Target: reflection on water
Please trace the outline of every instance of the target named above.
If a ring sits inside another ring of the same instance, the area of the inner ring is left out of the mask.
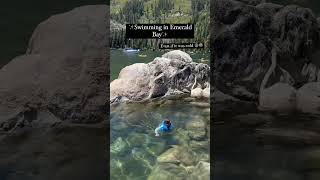
[[[264,113],[257,111],[254,105],[246,103],[236,103],[232,104],[215,104],[214,108],[218,110],[213,112],[215,118],[214,131],[214,157],[215,163],[214,174],[214,178],[221,180],[262,180],[306,180],[316,180],[320,179],[320,117],[317,117],[299,113],[287,114],[280,115],[278,114]]]
[[[156,100],[152,102],[122,104],[116,107],[111,107],[111,118],[110,125],[111,129],[110,144],[110,157],[111,179],[137,179],[141,180],[145,179],[158,180],[166,179],[173,177],[187,179],[209,179],[209,126],[210,112],[209,103],[201,102],[192,102],[194,99],[187,98],[183,100]],[[172,121],[175,127],[173,132],[156,137],[154,131],[158,124],[167,117]]]

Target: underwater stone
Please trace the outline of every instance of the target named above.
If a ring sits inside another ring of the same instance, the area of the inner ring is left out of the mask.
[[[123,122],[117,122],[116,124],[112,126],[112,129],[118,131],[120,131],[124,129],[128,128],[127,124]]]
[[[206,136],[205,123],[201,120],[195,120],[188,122],[186,125],[187,131],[188,129],[188,134],[191,139],[198,140],[204,139]]]
[[[143,146],[146,142],[146,138],[144,134],[138,133],[134,133],[130,135],[127,139],[127,140],[129,144],[129,146]]]
[[[203,180],[209,180],[210,178],[210,163],[206,162],[200,161],[196,166],[194,169],[194,171],[191,176],[192,177],[194,178],[192,179]]]
[[[123,137],[119,137],[113,142],[115,143],[112,143],[110,147],[111,153],[119,154],[125,152],[125,151],[128,146],[126,142],[121,138]]]
[[[158,157],[157,160],[160,163],[171,163],[178,164],[182,163],[186,165],[190,165],[194,164],[197,160],[196,154],[190,149],[186,147],[179,146],[175,146],[175,147],[169,149]]]
[[[165,142],[161,141],[162,142],[154,142],[149,145],[147,146],[149,147],[147,147],[150,153],[154,155],[158,155],[160,154],[165,150],[166,146]]]
[[[182,167],[176,165],[174,164],[167,163],[163,164],[157,164],[151,173],[148,178],[148,180],[184,180],[188,179],[188,175],[185,169]]]

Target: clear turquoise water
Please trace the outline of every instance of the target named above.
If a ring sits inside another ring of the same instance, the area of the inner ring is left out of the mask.
[[[210,117],[209,103],[205,104],[201,102],[198,106],[182,99],[178,100],[157,100],[152,102],[125,104],[115,107],[111,107],[111,117],[110,124],[111,130],[110,143],[111,151],[110,155],[111,179],[117,180],[116,179],[122,180],[131,179],[129,180],[137,179],[142,180],[147,179],[152,170],[157,165],[157,158],[163,153],[174,145],[181,146],[189,149],[199,155],[205,155],[208,157],[207,161],[209,161],[209,133],[196,141],[201,142],[208,142],[202,148],[195,148],[190,146],[191,141],[195,143],[191,138],[183,136],[184,133],[192,133],[193,132],[186,129],[186,124],[191,121],[196,122],[204,122],[207,129],[210,129]],[[157,126],[167,116],[173,123],[175,127],[173,132],[163,135],[159,137],[155,137],[154,130]]]

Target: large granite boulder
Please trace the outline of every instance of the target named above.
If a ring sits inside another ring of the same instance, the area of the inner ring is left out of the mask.
[[[301,111],[302,112],[308,113],[319,114],[320,112],[320,82],[312,82],[314,83],[310,83],[306,84],[297,91],[297,109]]]
[[[260,110],[268,110],[282,112],[290,112],[295,110],[296,106],[296,89],[291,86],[287,84],[283,83],[276,83],[270,87],[266,89],[265,89],[261,92],[259,102],[259,106]]]
[[[38,25],[33,34],[28,47],[27,54],[18,57],[14,59],[0,70],[0,128],[9,130],[15,127],[19,123],[36,120],[40,114],[48,112],[48,116],[54,116],[61,121],[67,121],[79,123],[94,123],[104,121],[107,115],[106,100],[108,83],[107,82],[108,69],[107,65],[106,54],[108,45],[107,36],[107,6],[103,5],[95,5],[77,8],[69,12],[53,16]]]
[[[318,81],[317,75],[319,63],[317,63],[318,59],[315,55],[318,51],[319,39],[319,31],[317,19],[310,9],[294,5],[285,6],[269,3],[261,3],[256,1],[236,0],[217,0],[213,2],[211,11],[213,14],[212,24],[213,28],[211,43],[215,65],[215,87],[224,93],[243,100],[257,101],[262,81],[271,66],[272,48],[277,45],[276,66],[272,74],[266,84],[267,88],[278,82],[285,83],[295,88],[300,88],[303,84],[314,81]],[[308,66],[311,62],[315,67]],[[239,93],[239,87],[244,93]]]
[[[194,63],[188,54],[179,50],[175,50],[164,54],[162,57],[158,57],[148,64],[138,63],[128,66],[122,69],[117,79],[111,82],[110,87],[110,103],[115,103],[127,100],[138,101],[146,99],[154,98],[184,93],[188,93],[191,94],[193,89],[199,89],[202,91],[197,95],[209,98],[210,91],[209,78],[210,68],[207,64],[199,63]]]

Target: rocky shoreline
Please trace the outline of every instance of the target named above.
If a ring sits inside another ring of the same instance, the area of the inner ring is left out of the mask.
[[[108,29],[107,16],[108,6],[104,5],[81,6],[69,12],[53,16],[38,25],[30,39],[28,48],[25,54],[15,58],[6,65],[0,69],[0,130],[6,132],[11,132],[21,127],[27,127],[42,126],[49,127],[55,123],[64,122],[88,124],[103,122],[107,117],[107,106],[106,102],[108,79],[107,51],[108,43],[107,35]]]
[[[126,101],[140,101],[162,97],[187,94],[193,97],[209,99],[210,97],[210,66],[206,64],[192,62],[192,59],[189,54],[179,50],[175,50],[166,53],[147,64],[143,63],[137,63],[123,68],[119,74],[118,78],[111,82],[110,87],[110,104],[115,104]]]
[[[261,1],[227,0],[216,0],[211,11],[214,13],[212,22],[214,34],[211,41],[214,57],[215,66],[214,77],[214,86],[218,90],[216,94],[228,99],[229,100],[236,100],[249,101],[257,104],[261,110],[284,112],[301,111],[299,112],[319,114],[320,105],[320,85],[318,77],[319,71],[319,53],[320,27],[318,19],[310,9],[294,5],[289,5],[285,6]]]

